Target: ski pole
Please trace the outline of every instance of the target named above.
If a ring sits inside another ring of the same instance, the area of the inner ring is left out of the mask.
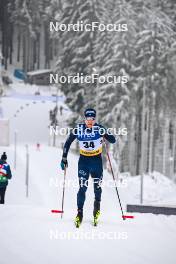
[[[66,173],[66,168],[65,166],[64,173],[64,178],[63,187],[62,200],[62,207],[61,220],[64,212],[64,210],[63,212],[64,206],[64,201],[65,191],[65,187]]]
[[[62,210],[60,210],[54,209],[50,211],[53,213],[61,213],[61,220],[64,212],[63,210],[64,208],[64,202],[65,188],[66,173],[66,167],[64,170],[64,178],[63,185],[62,200]]]
[[[109,163],[112,176],[115,183],[115,188],[117,195],[120,206],[122,217],[124,221],[126,218],[133,218],[133,216],[129,216],[125,215],[124,214],[120,198],[117,186],[116,187],[116,182],[113,169],[112,166],[112,165],[109,154],[106,142],[104,138],[103,137],[103,142],[104,140],[106,154],[108,158]]]

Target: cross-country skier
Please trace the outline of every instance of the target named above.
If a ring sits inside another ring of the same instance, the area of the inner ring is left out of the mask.
[[[8,179],[11,179],[12,177],[10,166],[6,161],[7,160],[7,156],[5,152],[4,152],[1,157],[0,162],[0,204],[4,204],[5,202],[5,194],[8,183]]]
[[[93,213],[94,219],[94,225],[97,224],[100,213],[100,207],[101,195],[102,191],[101,184],[103,174],[102,155],[101,157],[102,149],[103,137],[111,143],[115,143],[115,137],[111,134],[107,133],[107,130],[102,126],[96,123],[96,111],[90,108],[85,110],[84,114],[85,118],[85,123],[77,125],[75,129],[71,132],[64,145],[63,154],[61,162],[61,168],[64,170],[68,166],[67,155],[71,144],[76,138],[79,142],[80,154],[78,165],[79,189],[77,196],[77,204],[78,212],[75,221],[76,227],[79,227],[82,221],[83,217],[83,208],[85,200],[85,195],[87,188],[87,184],[89,177],[89,173],[92,176],[94,184],[94,192],[95,196]]]

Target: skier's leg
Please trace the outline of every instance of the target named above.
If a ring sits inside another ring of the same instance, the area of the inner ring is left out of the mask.
[[[95,218],[96,215],[98,211],[98,215],[100,212],[100,206],[101,198],[102,190],[101,186],[102,178],[102,174],[100,175],[95,175],[95,177],[93,177],[94,183],[94,192],[95,196],[94,205],[93,214]]]
[[[100,174],[93,174],[92,177],[93,175],[94,185],[94,192],[95,196],[93,212],[93,218],[94,216],[93,222],[94,226],[97,226],[99,217],[100,215],[100,206],[102,190],[101,186],[102,178],[102,173]]]
[[[103,176],[103,172],[102,159],[100,158],[96,160],[95,159],[95,163],[94,161],[92,165],[91,175],[93,179],[94,189],[95,201],[100,202],[101,200],[102,189],[101,186]]]
[[[91,175],[92,175],[94,186],[94,192],[95,196],[93,212],[94,220],[94,225],[97,225],[99,214],[100,216],[100,206],[102,190],[101,186],[103,175],[102,159],[98,159],[94,161],[92,165]]]
[[[79,160],[78,167],[79,186],[79,190],[77,194],[77,204],[78,210],[83,210],[83,208],[85,200],[87,188],[88,186],[89,172],[84,163],[82,162],[84,161]]]
[[[102,187],[101,188],[102,176],[103,178],[102,174],[97,175],[97,174],[93,176],[94,189],[95,201],[99,201],[99,202],[101,201]]]
[[[4,204],[5,202],[5,197],[6,187],[2,187],[1,189],[0,187],[0,204]]]
[[[89,172],[87,167],[85,165],[87,164],[83,161],[85,160],[80,159],[78,163],[78,168],[79,186],[79,190],[77,194],[77,206],[78,210],[77,215],[75,219],[75,224],[78,229],[82,221],[83,217],[83,208],[85,200],[85,195],[88,185]]]

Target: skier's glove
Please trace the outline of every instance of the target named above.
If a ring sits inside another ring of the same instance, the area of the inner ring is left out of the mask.
[[[66,167],[68,167],[68,163],[67,158],[65,158],[63,157],[60,164],[62,170],[65,170]]]

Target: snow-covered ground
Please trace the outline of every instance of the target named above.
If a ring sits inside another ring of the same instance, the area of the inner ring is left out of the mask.
[[[135,218],[124,221],[121,218],[120,210],[116,194],[111,185],[111,175],[105,170],[104,175],[104,182],[102,198],[100,223],[96,228],[92,226],[93,189],[90,181],[86,199],[83,223],[79,230],[75,229],[73,222],[76,213],[77,175],[77,167],[78,155],[71,151],[68,158],[69,166],[67,172],[67,178],[65,195],[64,214],[63,219],[60,219],[60,215],[51,213],[51,209],[61,209],[63,174],[59,165],[62,153],[61,148],[54,148],[48,145],[48,111],[55,106],[50,100],[44,103],[39,102],[25,107],[14,119],[13,114],[25,101],[11,97],[2,99],[1,105],[5,119],[10,117],[11,137],[11,145],[7,147],[0,147],[0,153],[5,150],[8,155],[8,161],[12,165],[13,177],[8,186],[6,197],[6,205],[0,207],[0,216],[1,252],[0,263],[34,264],[38,261],[43,264],[80,263],[100,263],[149,264],[161,263],[176,264],[175,248],[176,236],[176,217],[150,214],[134,214]],[[144,179],[144,203],[149,204],[176,204],[176,187],[169,179],[155,172],[153,178],[146,175]],[[139,203],[140,175],[132,178],[121,174],[122,181],[119,190],[124,210],[127,203]],[[25,146],[26,142],[29,146],[29,197],[26,198],[25,174],[26,170],[26,157]],[[13,136],[15,130],[18,130],[17,169],[13,170],[14,155]],[[40,152],[36,148],[36,142],[42,142]],[[68,118],[69,114],[66,110],[64,118]],[[24,104],[32,102],[27,98]],[[64,122],[63,117],[59,121]]]

